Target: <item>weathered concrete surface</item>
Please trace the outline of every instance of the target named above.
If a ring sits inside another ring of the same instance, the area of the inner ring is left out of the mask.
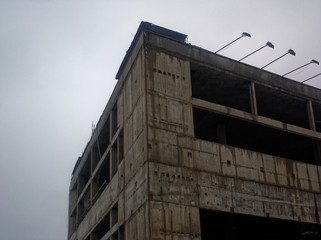
[[[109,136],[103,136],[110,139],[110,145],[106,148],[106,152],[102,154],[100,161],[91,166],[96,166],[81,192],[71,191],[70,206],[70,215],[76,207],[76,210],[81,207],[84,192],[98,191],[96,184],[97,173],[103,164],[110,164],[110,180],[98,199],[94,201],[94,193],[88,195],[88,212],[80,223],[76,224],[75,229],[70,229],[70,239],[100,239],[99,235],[95,234],[97,228],[101,229],[100,222],[104,221],[109,224],[109,229],[106,224],[103,231],[105,232],[102,239],[117,238],[124,239],[124,235],[133,236],[131,239],[147,239],[148,235],[146,231],[148,222],[147,199],[148,194],[146,152],[146,126],[145,101],[144,60],[144,54],[141,49],[137,54],[135,58],[131,60],[131,66],[128,70],[126,78],[122,80],[122,88],[113,102],[114,106],[117,106],[116,119],[111,107],[106,107],[96,131],[100,131],[107,120],[110,125]],[[89,143],[83,156],[91,162],[92,150],[96,142],[94,132],[93,140]],[[81,179],[80,170],[85,166],[82,160],[73,175],[72,186]],[[115,167],[117,168],[114,176],[112,175]],[[118,130],[113,130],[115,124]],[[119,150],[123,152],[120,156]],[[118,139],[123,139],[123,143]],[[76,220],[81,216],[76,216]],[[123,159],[119,158],[123,155]],[[118,150],[114,147],[117,146]]]
[[[173,224],[185,224],[188,218],[174,220],[169,220],[164,206],[171,206],[176,211],[180,211],[181,207],[196,209],[200,208],[204,209],[288,220],[301,221],[311,223],[320,223],[320,184],[321,168],[317,166],[269,155],[194,138],[193,119],[192,107],[195,106],[249,121],[256,121],[263,125],[320,140],[320,133],[267,118],[253,115],[239,110],[193,98],[191,94],[191,88],[183,85],[189,77],[184,80],[180,78],[171,79],[176,65],[185,61],[170,57],[163,53],[155,53],[153,49],[149,54],[149,58],[155,57],[148,62],[154,63],[149,72],[150,76],[148,87],[148,143],[149,147],[148,156],[150,162],[150,192],[152,203],[152,239],[163,239],[175,235],[173,230],[162,230]],[[181,237],[187,236],[191,237],[200,234],[199,223],[195,225],[195,231],[190,231],[182,226]],[[181,70],[176,70],[180,76],[190,76]],[[198,219],[198,215],[196,214],[192,217]]]
[[[200,240],[201,238],[199,216],[199,212],[198,208],[194,207],[190,207],[185,205],[178,205],[169,203],[152,201],[151,204],[151,219],[153,219],[151,222],[152,235],[152,239],[157,240],[166,239],[181,239],[185,240],[190,239]]]
[[[177,42],[146,31],[138,39],[124,67],[112,96],[82,157],[75,168],[70,189],[70,240],[119,239],[141,240],[180,239],[201,239],[200,209],[320,224],[321,204],[321,166],[301,162],[195,138],[193,111],[193,107],[253,123],[319,141],[321,140],[321,133],[316,130],[312,107],[321,102],[321,91],[313,88],[288,81],[283,83],[284,78],[234,61],[190,45]],[[249,95],[251,112],[192,97],[191,62],[236,76],[246,77],[249,82]],[[311,129],[294,125],[259,115],[255,100],[255,84],[262,84],[268,87],[288,92],[310,102],[308,113]],[[104,153],[99,154],[97,147],[97,138],[109,120],[110,124],[108,134],[109,143]],[[99,192],[100,177],[98,174],[104,164],[110,164],[110,178]],[[83,168],[88,165],[88,158],[91,166],[89,179],[85,179]],[[78,221],[82,212],[85,207],[89,210],[82,221]],[[105,228],[100,226],[102,218],[111,225]],[[102,228],[104,232],[102,237],[96,232]],[[115,163],[117,167],[114,177]],[[99,193],[99,198],[93,199]]]

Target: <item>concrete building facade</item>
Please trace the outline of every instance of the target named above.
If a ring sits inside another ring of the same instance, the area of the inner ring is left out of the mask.
[[[90,140],[74,168],[70,185],[69,206],[69,240],[154,240],[193,239],[197,240],[224,239],[228,240],[251,239],[321,239],[320,215],[321,199],[321,90],[222,56],[186,43],[187,36],[146,22],[142,22],[116,76],[118,82]]]

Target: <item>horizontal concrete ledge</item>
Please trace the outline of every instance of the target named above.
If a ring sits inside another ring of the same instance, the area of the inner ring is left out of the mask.
[[[276,129],[281,130],[299,135],[317,140],[321,140],[321,133],[308,129],[293,125],[289,124],[276,120],[253,114],[243,111],[228,107],[218,104],[206,101],[196,98],[192,98],[192,105],[201,109],[222,114],[228,116],[255,123]]]

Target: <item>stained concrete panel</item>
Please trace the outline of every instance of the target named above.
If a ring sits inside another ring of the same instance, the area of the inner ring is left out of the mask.
[[[119,128],[123,128],[124,122],[124,95],[123,91],[122,91],[119,96],[117,100],[117,127]]]
[[[149,50],[149,56],[150,60],[148,63],[150,68],[153,73],[150,77],[151,78],[148,82],[148,89],[149,89],[162,94],[179,99],[183,99],[187,100],[191,97],[190,70],[189,61],[185,61],[176,57],[170,56],[162,52],[157,51],[153,50]]]
[[[199,212],[198,208],[175,204],[164,203],[153,201],[151,203],[151,217],[153,220],[151,223],[152,239],[193,239],[200,240],[201,238],[200,226],[199,217]]]
[[[136,60],[134,64],[130,73],[131,74],[132,84],[132,101],[133,105],[136,105],[138,100],[144,95],[145,90],[145,86],[144,67],[144,56],[143,51],[141,51]]]
[[[140,135],[142,131],[145,126],[145,103],[143,98],[140,98],[134,108],[132,117],[133,119],[133,139],[135,140]]]
[[[168,202],[193,206],[197,206],[198,204],[197,175],[192,170],[188,169],[175,167],[157,163],[150,163],[150,193],[153,200]]]
[[[125,229],[125,233],[126,239],[137,240],[145,240],[149,239],[148,222],[148,207],[146,203],[145,203],[138,209],[137,210],[133,216],[127,221]]]
[[[124,84],[124,91],[124,120],[127,120],[132,113],[133,104],[132,97],[132,76],[130,75],[129,74]]]
[[[192,136],[193,134],[192,110],[191,105],[160,95],[152,94],[150,93],[148,96],[148,124],[151,126],[164,129],[170,131],[181,133]]]

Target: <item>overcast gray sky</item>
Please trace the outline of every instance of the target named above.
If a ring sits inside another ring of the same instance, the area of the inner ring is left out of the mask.
[[[219,1],[211,0],[178,1],[170,0],[155,1],[63,0],[0,0],[0,176],[0,239],[11,240],[21,239],[28,240],[55,240],[67,238],[67,224],[68,190],[72,169],[79,155],[81,155],[91,134],[91,124],[97,122],[116,83],[115,75],[141,21],[146,21],[187,34],[190,43],[214,52],[224,45],[238,37],[245,31],[251,34],[252,38],[243,38],[220,54],[237,60],[270,41],[276,46],[274,50],[267,48],[243,61],[259,68],[285,53],[291,47],[296,53],[295,57],[288,55],[265,69],[281,75],[314,59],[321,61],[321,0],[315,0],[252,0]],[[298,81],[302,81],[321,72],[321,66],[313,64],[287,77]],[[321,76],[306,83],[316,87],[321,87]]]

